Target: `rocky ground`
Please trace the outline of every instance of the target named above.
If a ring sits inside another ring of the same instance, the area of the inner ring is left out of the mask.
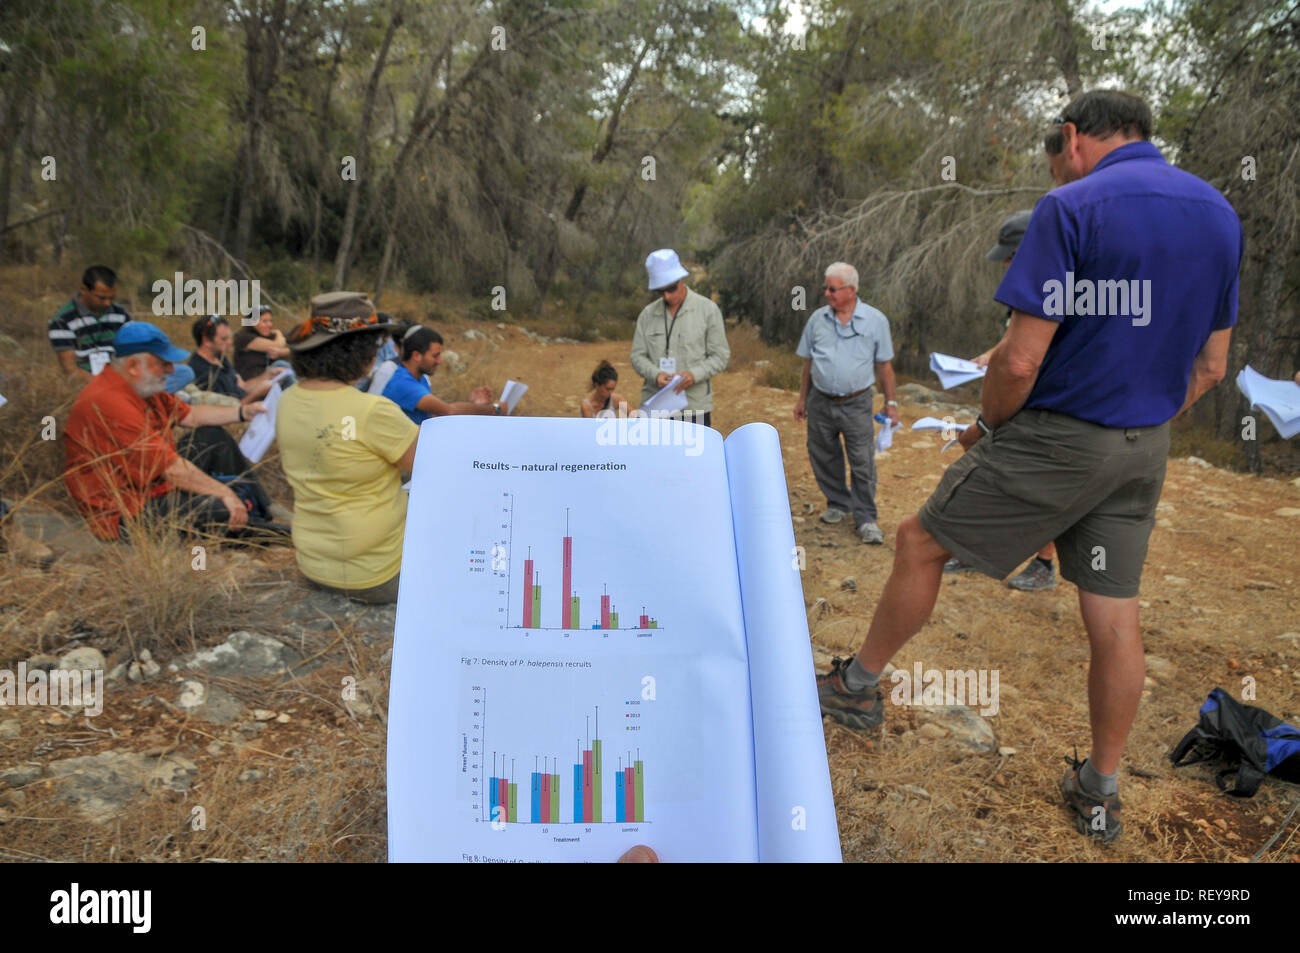
[[[27,527],[59,552],[48,571],[6,563],[0,623],[1,666],[103,668],[109,673],[102,716],[38,707],[0,708],[0,858],[60,860],[381,860],[385,857],[384,738],[394,608],[361,607],[305,587],[287,550],[213,549],[203,573],[188,577],[188,556],[141,567],[147,553],[107,555],[55,499],[35,499],[23,511]],[[1222,797],[1204,768],[1172,769],[1164,756],[1196,719],[1197,708],[1215,684],[1237,694],[1253,679],[1259,705],[1293,722],[1300,720],[1300,612],[1296,592],[1300,484],[1241,475],[1182,458],[1171,462],[1141,594],[1149,679],[1121,778],[1127,833],[1109,850],[1083,840],[1071,828],[1054,792],[1067,753],[1087,750],[1086,643],[1070,583],[1042,593],[1019,593],[983,576],[947,577],[933,618],[894,661],[900,667],[998,670],[1000,710],[987,718],[968,706],[889,707],[885,728],[868,736],[824,725],[846,860],[1245,860],[1278,834],[1263,859],[1300,860],[1296,823],[1283,824],[1298,789],[1272,780],[1250,801]],[[890,566],[897,523],[919,507],[957,452],[940,453],[941,437],[901,432],[878,464],[883,546],[863,546],[847,524],[826,527],[789,392],[764,385],[766,356],[742,353],[716,382],[715,424],[725,433],[753,419],[770,421],[780,431],[797,542],[806,552],[804,587],[815,660],[821,667],[859,645]],[[443,330],[455,354],[439,392],[456,397],[476,384],[512,376],[533,385],[520,413],[571,415],[592,365],[608,356],[631,381],[626,342],[580,344],[511,326],[480,324]],[[970,399],[912,383],[899,388],[905,422],[927,415],[974,419]],[[152,630],[127,602],[119,616],[92,609],[127,579],[165,625]],[[196,612],[184,608],[194,585],[211,598]]]

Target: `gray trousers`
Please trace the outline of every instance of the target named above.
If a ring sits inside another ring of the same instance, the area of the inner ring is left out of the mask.
[[[816,480],[829,505],[852,514],[855,527],[877,520],[877,510],[874,498],[877,482],[874,460],[873,389],[843,402],[832,401],[815,389],[811,389],[806,403],[807,419],[807,450]],[[845,451],[852,471],[852,489],[846,484]]]

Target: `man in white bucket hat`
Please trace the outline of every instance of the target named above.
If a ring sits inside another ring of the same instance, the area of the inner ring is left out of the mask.
[[[631,353],[631,364],[644,379],[642,403],[680,374],[682,378],[676,389],[685,394],[689,405],[681,414],[683,419],[710,426],[713,403],[710,379],[726,368],[730,355],[720,309],[709,299],[690,290],[684,281],[689,275],[673,249],[661,249],[651,253],[646,260],[649,287],[658,298],[644,308],[638,317]]]

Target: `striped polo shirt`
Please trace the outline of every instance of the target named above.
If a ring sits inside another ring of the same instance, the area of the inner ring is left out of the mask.
[[[70,350],[74,352],[77,366],[82,370],[91,371],[91,353],[100,352],[111,358],[115,353],[113,342],[117,332],[123,325],[131,320],[129,314],[119,305],[113,304],[102,314],[97,316],[89,312],[76,296],[63,306],[49,322],[48,332],[51,345],[55,352]]]

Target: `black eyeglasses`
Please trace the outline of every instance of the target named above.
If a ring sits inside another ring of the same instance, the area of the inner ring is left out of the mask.
[[[656,293],[661,295],[668,295],[676,292],[680,286],[681,282],[680,280],[668,287],[658,289]]]
[[[824,286],[824,293],[835,293],[844,290],[850,286],[845,285],[845,286],[836,287]]]

